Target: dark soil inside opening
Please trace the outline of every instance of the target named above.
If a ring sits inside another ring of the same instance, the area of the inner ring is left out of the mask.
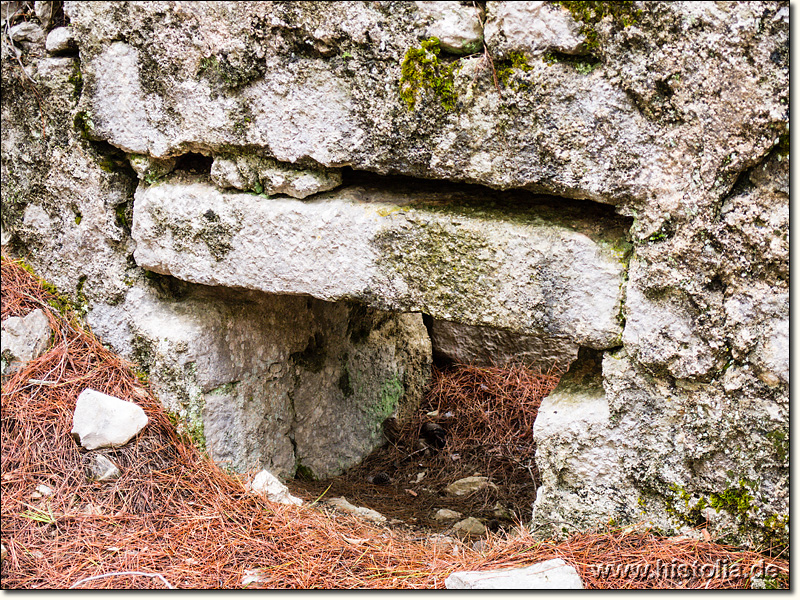
[[[489,530],[510,530],[516,523],[529,521],[539,482],[532,428],[541,401],[557,384],[561,374],[553,372],[542,374],[519,365],[500,367],[455,366],[434,370],[432,385],[421,407],[402,424],[393,418],[384,423],[385,444],[359,464],[338,477],[316,481],[298,479],[290,483],[291,492],[309,501],[344,496],[352,504],[376,510],[387,518],[390,525],[415,529],[421,532],[448,532],[459,519],[475,517]],[[474,476],[487,477],[492,484],[462,496],[447,493],[446,487],[460,479]],[[433,519],[439,509],[447,509],[461,513],[461,517],[444,520]]]

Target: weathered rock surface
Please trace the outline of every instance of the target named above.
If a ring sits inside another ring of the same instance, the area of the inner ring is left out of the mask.
[[[103,454],[97,453],[91,456],[86,469],[88,479],[101,482],[108,481],[113,481],[117,479],[121,476],[121,471],[118,466]]]
[[[447,589],[584,589],[582,580],[575,569],[567,564],[561,559],[552,559],[523,568],[488,571],[479,571],[457,572],[453,573],[446,578],[445,585]]]
[[[584,37],[580,32],[580,24],[576,22],[566,9],[543,1],[505,2],[487,2],[487,12],[489,16],[485,29],[486,43],[502,56],[510,52],[524,52],[529,55],[537,56],[554,50],[567,54],[579,54],[584,48]]]
[[[247,487],[250,492],[263,495],[270,501],[276,503],[296,505],[303,505],[302,500],[292,495],[284,484],[276,477],[266,470],[262,470],[256,474]]]
[[[461,518],[462,514],[456,511],[451,510],[447,509],[440,509],[434,514],[433,519],[437,521],[442,521],[455,520]]]
[[[330,190],[342,184],[341,171],[332,169],[300,169],[282,164],[272,159],[254,156],[222,157],[216,156],[213,162],[210,173],[211,180],[220,188],[232,188],[270,195],[283,194],[300,199],[324,191]]]
[[[529,206],[516,212],[481,213],[467,192],[447,194],[447,204],[436,210],[445,197],[440,193],[388,194],[357,187],[317,196],[306,202],[279,198],[266,200],[255,195],[223,193],[203,181],[176,179],[136,191],[132,234],[137,243],[135,257],[139,266],[201,284],[249,288],[279,294],[307,294],[325,300],[356,300],[385,310],[422,311],[436,318],[507,328],[513,331],[568,339],[551,352],[568,363],[579,344],[603,349],[619,345],[625,243],[616,220],[597,214],[591,223],[576,207],[572,213],[565,207],[557,214],[544,198],[527,198]]]
[[[484,535],[486,531],[486,528],[482,522],[473,517],[467,517],[467,518],[457,522],[452,527],[453,531],[457,534],[464,536]]]
[[[433,37],[438,39],[443,50],[456,54],[470,54],[482,50],[483,32],[481,9],[477,6],[466,5],[456,1],[416,1],[416,6],[420,13],[422,19],[429,21],[424,36],[429,38]]]
[[[445,490],[449,495],[456,496],[464,496],[483,489],[487,487],[496,487],[495,484],[490,481],[488,477],[476,476],[472,476],[460,479],[448,485]]]
[[[83,448],[90,450],[106,447],[117,447],[125,445],[147,425],[149,419],[139,405],[90,389],[85,389],[78,397],[73,417],[72,435]]]
[[[45,46],[48,53],[57,54],[72,52],[77,49],[73,33],[68,27],[59,27],[52,30],[47,36]]]
[[[253,292],[234,292],[188,285],[164,277],[168,301],[146,289],[132,288],[123,303],[93,312],[88,318],[94,331],[132,357],[149,372],[151,384],[168,410],[180,417],[190,435],[208,450],[214,461],[240,472],[265,467],[279,476],[292,477],[298,468],[319,477],[337,474],[356,463],[383,442],[381,423],[396,412],[403,419],[418,406],[430,372],[431,356],[430,342],[420,314],[393,314],[345,303],[333,304],[302,297],[270,296]]]
[[[49,346],[52,333],[48,318],[41,309],[35,309],[23,317],[9,317],[2,322],[2,339],[0,343],[2,347],[3,367],[3,375],[11,374],[23,368],[32,360],[44,353]]]

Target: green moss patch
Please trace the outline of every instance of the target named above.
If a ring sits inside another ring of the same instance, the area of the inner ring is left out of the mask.
[[[444,110],[449,111],[455,107],[457,96],[454,87],[454,75],[460,68],[460,62],[444,63],[439,59],[440,49],[440,42],[437,38],[433,37],[423,41],[419,48],[412,48],[407,51],[401,66],[400,95],[409,110],[413,110],[423,90],[429,90],[439,101]]]

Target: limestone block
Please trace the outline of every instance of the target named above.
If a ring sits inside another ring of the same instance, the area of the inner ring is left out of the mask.
[[[137,243],[135,259],[144,268],[195,283],[252,289],[281,294],[307,294],[323,300],[356,300],[383,310],[426,313],[437,319],[505,329],[518,333],[567,340],[565,360],[570,361],[578,345],[600,348],[618,346],[621,332],[619,316],[625,267],[624,233],[614,219],[563,206],[555,213],[544,201],[518,212],[511,207],[498,212],[476,210],[468,194],[425,192],[398,193],[354,187],[318,195],[311,201],[276,198],[268,200],[252,194],[226,193],[199,180],[176,178],[157,185],[136,190],[132,234]]]
[[[25,367],[25,365],[45,352],[49,346],[52,333],[48,318],[41,309],[35,309],[23,317],[9,317],[2,322],[2,354],[4,362],[9,366],[4,367],[4,375],[13,373]]]
[[[256,474],[252,481],[247,487],[250,492],[263,495],[271,502],[286,504],[299,505],[303,504],[302,500],[292,495],[284,484],[267,470],[263,470]]]
[[[487,571],[479,571],[457,572],[453,573],[446,578],[445,585],[447,589],[584,589],[582,581],[576,570],[561,559],[552,559],[523,568]]]
[[[548,51],[555,50],[567,54],[579,54],[583,48],[584,37],[580,32],[580,24],[576,22],[568,11],[562,7],[541,1],[500,2],[491,1],[487,3],[487,19],[485,31],[487,45],[495,51],[504,54],[510,51],[521,51],[531,55],[540,55]]]
[[[335,304],[298,296],[278,296],[181,284],[180,301],[164,301],[150,291],[132,287],[123,303],[113,306],[99,305],[88,315],[93,330],[148,370],[154,391],[167,409],[178,417],[189,435],[205,448],[216,463],[239,472],[265,468],[281,477],[293,477],[299,464],[306,473],[318,477],[334,475],[357,463],[384,441],[380,424],[393,413],[403,418],[418,406],[430,374],[431,348],[421,314],[393,314],[346,303]]]
[[[142,409],[136,404],[90,389],[85,389],[78,397],[73,418],[72,434],[81,446],[88,450],[92,450],[104,447],[117,447],[125,445],[147,425],[148,418]]]

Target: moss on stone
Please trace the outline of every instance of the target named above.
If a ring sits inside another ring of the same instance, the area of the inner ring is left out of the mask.
[[[599,47],[599,39],[596,25],[609,15],[617,25],[627,27],[637,22],[643,11],[636,7],[636,3],[632,1],[586,1],[552,0],[552,4],[563,6],[570,12],[575,20],[581,23],[581,33],[585,36],[587,49],[592,50]]]
[[[412,48],[407,51],[401,66],[400,95],[409,110],[413,110],[422,91],[427,89],[439,100],[444,110],[449,111],[455,107],[457,95],[454,88],[454,75],[460,68],[460,60],[447,64],[439,60],[440,41],[434,37],[422,41],[419,48]]]
[[[515,90],[521,89],[524,85],[511,79],[517,70],[527,72],[532,69],[523,53],[515,51],[511,51],[506,58],[495,63],[495,70],[498,82],[504,87],[510,87]]]

